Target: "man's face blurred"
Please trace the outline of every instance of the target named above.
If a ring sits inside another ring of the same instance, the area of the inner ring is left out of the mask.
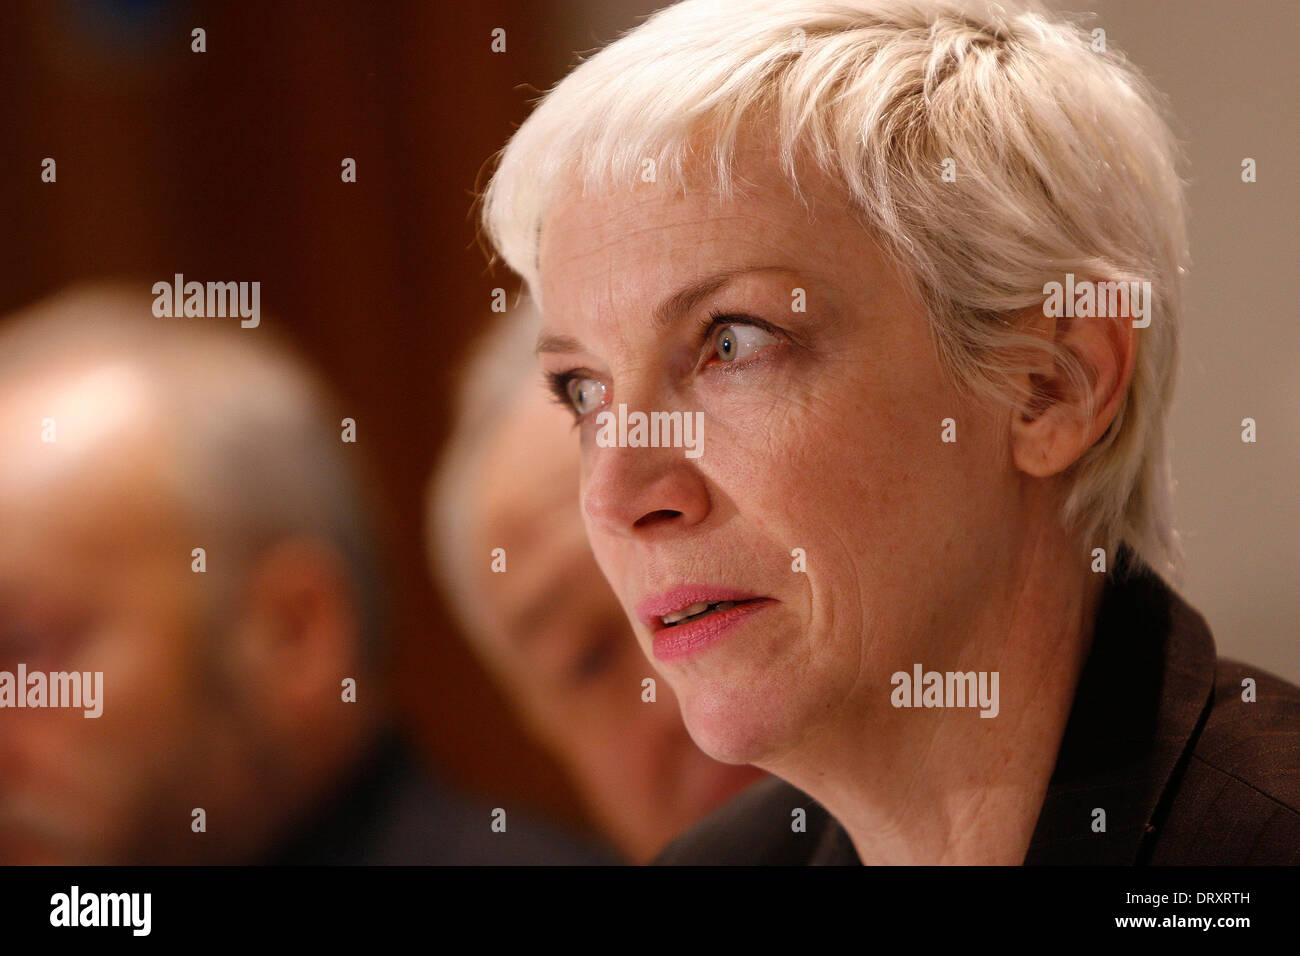
[[[162,480],[172,465],[150,428],[141,425],[141,393],[128,370],[102,368],[68,375],[58,382],[31,380],[0,384],[0,671],[76,671],[103,672],[101,717],[86,718],[82,709],[0,709],[0,864],[140,862],[186,854],[193,807],[210,807],[218,798],[197,770],[210,756],[205,745],[221,735],[201,702],[199,643],[202,575],[190,571],[190,543]],[[54,419],[55,442],[42,443],[42,420]]]
[[[478,556],[498,547],[506,550],[506,573],[492,573],[483,559],[478,591],[483,599],[476,613],[490,635],[488,651],[494,667],[540,737],[564,763],[586,801],[617,846],[633,860],[647,859],[707,812],[763,775],[751,767],[720,764],[701,752],[686,733],[673,692],[645,660],[621,608],[591,555],[578,505],[578,447],[567,417],[537,386],[537,394],[509,416],[485,461],[478,512]],[[643,701],[643,680],[655,678],[655,702]]]

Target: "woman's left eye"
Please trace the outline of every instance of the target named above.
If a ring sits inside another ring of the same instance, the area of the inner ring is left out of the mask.
[[[718,327],[713,335],[712,343],[715,353],[724,364],[747,358],[769,345],[780,342],[776,336],[756,326],[742,323],[730,323]]]

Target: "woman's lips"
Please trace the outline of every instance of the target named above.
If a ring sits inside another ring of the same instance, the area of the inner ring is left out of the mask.
[[[758,595],[730,587],[711,585],[683,585],[657,596],[646,599],[636,609],[637,618],[653,633],[665,627],[661,617],[677,612],[699,603],[744,602],[760,599]]]
[[[647,600],[638,607],[638,615],[652,633],[652,644],[655,657],[665,661],[680,658],[696,652],[726,637],[740,622],[774,602],[770,599],[729,588],[688,586],[676,589],[660,597]],[[670,625],[662,620],[665,615],[672,616],[695,605],[705,604],[723,607]]]

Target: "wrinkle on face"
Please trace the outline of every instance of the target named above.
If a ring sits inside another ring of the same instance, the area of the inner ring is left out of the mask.
[[[659,525],[653,537],[627,529],[616,535],[585,518],[599,562],[627,609],[671,581],[714,581],[775,597],[778,604],[721,644],[663,668],[679,695],[696,739],[729,757],[769,761],[855,713],[888,715],[888,675],[906,661],[941,645],[941,636],[956,629],[953,611],[969,601],[964,570],[973,567],[989,519],[967,507],[1002,494],[1000,471],[986,467],[995,436],[987,423],[974,420],[939,365],[923,304],[888,256],[870,240],[834,183],[813,176],[804,186],[808,207],[794,198],[780,171],[762,162],[746,171],[754,187],[741,203],[650,186],[555,204],[543,231],[542,280],[551,330],[576,337],[591,354],[573,358],[610,377],[613,406],[660,408],[694,405],[705,413],[705,452],[695,464],[656,458],[653,469],[685,468],[708,490],[709,512],[690,528]],[[711,376],[685,361],[683,338],[648,332],[655,304],[692,280],[719,271],[776,263],[790,270],[789,276],[739,278],[696,310],[749,311],[790,333],[770,362]],[[954,447],[939,444],[940,419],[950,416],[962,423],[961,441]],[[584,484],[605,450],[583,436]],[[808,551],[809,573],[794,579],[789,556],[793,546]],[[807,290],[807,313],[791,311],[793,283]]]

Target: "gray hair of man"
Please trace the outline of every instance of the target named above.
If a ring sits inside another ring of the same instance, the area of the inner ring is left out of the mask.
[[[30,374],[108,363],[121,364],[140,373],[152,415],[176,456],[167,478],[181,506],[207,545],[210,575],[209,630],[218,635],[237,608],[235,599],[253,559],[266,547],[289,536],[306,537],[332,545],[341,557],[350,583],[360,636],[359,663],[373,672],[384,664],[388,624],[382,560],[375,542],[377,514],[371,477],[352,444],[341,441],[339,402],[324,381],[264,323],[256,332],[219,324],[222,320],[154,317],[147,283],[107,282],[74,286],[13,315],[0,330],[0,384]]]

